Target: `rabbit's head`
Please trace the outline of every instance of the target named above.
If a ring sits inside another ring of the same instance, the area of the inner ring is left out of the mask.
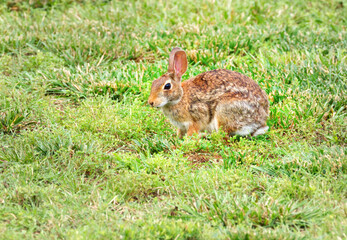
[[[170,53],[169,62],[168,72],[157,79],[153,81],[151,89],[150,98],[149,96],[148,102],[151,106],[156,107],[163,107],[166,105],[173,105],[177,103],[181,100],[183,94],[183,90],[181,86],[181,78],[187,69],[187,60],[186,53],[182,49],[178,48],[174,48]]]

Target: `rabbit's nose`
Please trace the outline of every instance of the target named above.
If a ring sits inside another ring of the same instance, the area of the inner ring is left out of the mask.
[[[153,101],[148,101],[148,102],[153,108],[154,102]]]

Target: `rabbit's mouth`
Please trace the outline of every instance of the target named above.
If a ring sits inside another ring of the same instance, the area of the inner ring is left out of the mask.
[[[158,102],[160,101],[151,101],[149,100],[148,102],[151,107],[160,108],[165,106],[168,102],[167,100],[162,101]]]
[[[167,101],[163,102],[161,102],[161,103],[153,107],[159,108],[164,107],[167,103]]]

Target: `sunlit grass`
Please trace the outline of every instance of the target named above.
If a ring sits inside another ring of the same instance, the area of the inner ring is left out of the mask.
[[[75,1],[71,0],[51,1],[7,0],[0,4],[0,238],[7,239],[29,238],[136,239],[345,239],[346,221],[346,69],[346,3],[338,1],[221,1]],[[268,93],[270,102],[269,133],[255,138],[226,137],[226,133],[219,132],[200,138],[196,136],[178,139],[174,128],[158,110],[150,108],[147,103],[152,80],[166,72],[169,51],[178,45],[187,51],[189,65],[183,80],[212,69],[225,68],[240,72],[254,79]]]

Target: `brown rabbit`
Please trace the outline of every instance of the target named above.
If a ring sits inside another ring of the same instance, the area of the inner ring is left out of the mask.
[[[239,73],[224,69],[215,70],[202,73],[188,80],[181,83],[181,78],[187,69],[187,59],[185,51],[179,48],[175,48],[170,52],[168,72],[157,79],[153,81],[150,96],[148,102],[152,107],[162,108],[163,112],[178,129],[178,136],[182,137],[187,133],[189,136],[195,133],[206,131],[210,132],[217,130],[221,127],[225,131],[232,135],[249,135],[256,136],[265,133],[268,129],[266,122],[268,117],[269,107],[268,98],[265,92],[260,88],[258,84],[248,77]]]

